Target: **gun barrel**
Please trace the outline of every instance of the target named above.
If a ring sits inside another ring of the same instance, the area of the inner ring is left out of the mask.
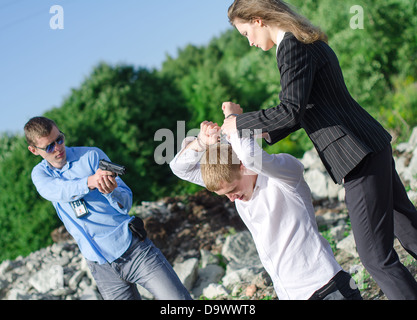
[[[102,170],[109,171],[115,173],[119,175],[123,175],[126,173],[126,169],[124,166],[117,164],[104,160],[100,160],[99,167]]]

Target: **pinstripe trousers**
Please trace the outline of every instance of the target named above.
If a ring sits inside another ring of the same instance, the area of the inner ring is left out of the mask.
[[[396,171],[391,146],[381,152],[369,155],[345,178],[346,202],[358,251],[361,261],[385,294],[391,300],[417,300],[417,283],[407,268],[401,263],[397,254],[393,247],[395,235],[402,245],[413,257],[417,259],[417,210],[408,198],[406,191]]]

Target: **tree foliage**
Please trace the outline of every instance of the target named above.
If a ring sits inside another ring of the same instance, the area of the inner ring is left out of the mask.
[[[0,154],[0,181],[2,181],[2,189],[0,193],[0,228],[2,236],[0,238],[0,260],[14,257],[17,255],[25,255],[51,242],[50,233],[58,224],[57,218],[51,205],[42,200],[33,186],[30,175],[33,167],[37,162],[34,156],[31,156],[27,148],[26,142],[23,137],[11,137],[3,134],[0,138],[1,153]]]
[[[71,94],[64,102],[62,106],[48,112],[44,115],[55,120],[67,137],[67,146],[95,146],[101,148],[110,158],[114,162],[126,166],[127,174],[122,178],[131,188],[137,201],[146,200],[154,200],[158,194],[166,193],[169,187],[175,180],[170,173],[168,166],[158,166],[154,160],[154,151],[158,144],[154,139],[155,132],[163,127],[175,132],[177,127],[176,119],[188,120],[188,116],[180,93],[173,87],[172,83],[158,76],[155,71],[149,71],[145,69],[136,69],[130,66],[120,66],[112,67],[103,63],[95,68],[92,73],[78,89],[73,89]]]

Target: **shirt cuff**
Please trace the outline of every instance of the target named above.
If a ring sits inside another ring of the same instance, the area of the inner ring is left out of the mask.
[[[77,185],[77,189],[75,192],[76,195],[73,195],[71,199],[71,201],[74,201],[82,198],[88,194],[91,190],[88,187],[88,177],[87,177],[80,179],[80,180]]]

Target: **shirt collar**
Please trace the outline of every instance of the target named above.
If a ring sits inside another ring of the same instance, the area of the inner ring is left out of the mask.
[[[67,164],[68,164],[76,160],[77,160],[76,155],[75,157],[73,148],[67,147],[66,146],[66,150]]]
[[[46,166],[51,170],[55,170],[64,171],[68,169],[69,169],[70,163],[76,160],[77,160],[74,154],[74,152],[72,148],[66,147],[66,158],[67,162],[66,163],[62,169],[58,169],[52,166],[49,162],[45,160],[46,162]]]
[[[276,44],[277,48],[277,53],[278,51],[279,46],[282,41],[284,37],[286,32],[285,32],[281,30],[278,31],[278,32]]]

